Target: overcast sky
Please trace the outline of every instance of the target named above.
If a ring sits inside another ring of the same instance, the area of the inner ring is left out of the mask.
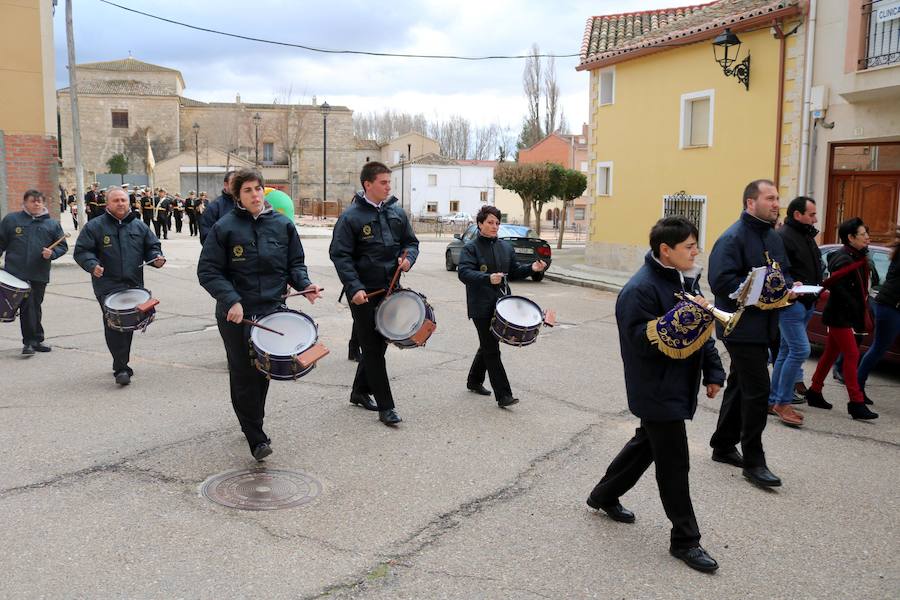
[[[498,123],[519,130],[525,108],[521,85],[524,60],[466,61],[331,55],[231,38],[165,23],[93,0],[78,0],[73,7],[77,63],[132,57],[181,71],[186,84],[185,96],[204,101],[233,101],[237,92],[245,102],[271,102],[289,86],[307,102],[313,97],[366,113],[391,108],[443,119],[457,113],[479,124]],[[118,4],[197,26],[254,37],[326,48],[416,54],[503,55],[527,53],[533,42],[545,53],[577,54],[580,50],[586,18],[591,16],[691,4],[683,0],[445,0],[376,2],[350,1],[311,2],[292,0],[217,1],[201,0],[116,0]],[[556,58],[563,110],[573,129],[588,118],[588,74],[574,71],[578,58]],[[64,0],[59,0],[55,18],[56,73],[57,87],[68,86]]]

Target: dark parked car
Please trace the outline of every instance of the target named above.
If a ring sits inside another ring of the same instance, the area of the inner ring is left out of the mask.
[[[872,288],[870,292],[870,303],[877,293],[877,289],[886,276],[890,262],[891,248],[880,246],[869,246],[869,255],[874,263],[877,276],[872,276]],[[827,335],[826,326],[822,323],[821,318],[826,302],[827,294],[823,293],[817,301],[814,309],[814,313],[808,325],[808,336],[811,343],[824,346]],[[900,365],[900,338],[897,338],[884,356],[882,360],[894,364]],[[827,244],[819,247],[826,266],[826,277],[827,273],[828,256],[842,246],[839,244]],[[864,337],[860,345],[861,356],[868,349],[872,342],[872,332],[868,332]]]
[[[519,263],[531,263],[537,260],[542,260],[550,267],[551,259],[551,249],[549,244],[544,240],[538,237],[535,232],[527,227],[519,225],[501,224],[498,233],[499,238],[509,241],[512,245]],[[477,226],[472,224],[461,234],[454,234],[454,240],[448,244],[445,255],[446,267],[447,271],[454,271],[458,267],[462,247],[478,234]],[[534,272],[531,276],[534,281],[542,281],[545,272]]]

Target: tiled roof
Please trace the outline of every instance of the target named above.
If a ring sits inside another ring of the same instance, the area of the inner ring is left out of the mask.
[[[128,58],[116,60],[90,63],[84,63],[76,65],[77,68],[97,70],[114,71],[145,72],[171,72],[181,74],[178,70],[160,66],[140,61],[129,56]]]
[[[587,19],[578,69],[590,68],[593,63],[639,50],[701,35],[707,32],[711,38],[723,27],[738,28],[742,23],[786,9],[797,8],[800,0],[718,0],[704,4],[623,14],[595,16]]]
[[[363,139],[355,138],[355,146],[357,150],[380,150],[381,145],[376,140],[370,139]]]
[[[428,153],[407,162],[406,164],[435,165],[445,165],[450,166],[459,164],[456,159],[445,157],[435,153]]]
[[[79,94],[120,95],[151,96],[177,96],[175,90],[168,86],[130,80],[112,80],[108,81],[96,80],[86,80],[77,82]],[[59,93],[68,93],[69,87],[59,89]]]
[[[208,106],[208,103],[192,99],[183,96],[180,98],[182,106],[193,107],[197,107]]]
[[[291,107],[298,108],[308,111],[320,112],[320,105],[304,104],[289,105],[281,103],[247,103],[225,102],[205,102],[181,96],[181,106],[188,107],[234,108],[238,107],[248,110],[255,110],[283,109]],[[349,111],[350,109],[344,106],[332,106],[330,109],[340,111]]]

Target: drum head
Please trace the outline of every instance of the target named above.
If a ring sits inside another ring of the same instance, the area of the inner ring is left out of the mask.
[[[408,290],[402,290],[392,294],[379,305],[376,315],[376,328],[387,338],[393,340],[402,340],[408,338],[420,329],[426,317],[426,308],[425,303],[421,296],[415,292]]]
[[[0,269],[0,283],[7,285],[5,286],[26,290],[30,289],[30,284],[16,277],[4,270]]]
[[[496,305],[496,311],[498,315],[508,322],[523,327],[532,327],[540,325],[543,320],[543,316],[540,307],[532,301],[526,298],[519,296],[508,296],[499,300]]]
[[[312,346],[317,341],[317,332],[315,324],[309,316],[298,312],[288,311],[279,311],[270,314],[258,320],[260,324],[283,333],[283,336],[256,327],[252,328],[251,341],[258,350],[271,355],[286,356],[295,355]]]
[[[150,291],[140,288],[134,288],[111,294],[104,299],[104,306],[112,310],[126,310],[133,309],[139,305],[149,300],[151,296]]]

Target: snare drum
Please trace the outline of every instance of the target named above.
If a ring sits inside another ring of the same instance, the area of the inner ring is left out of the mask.
[[[254,362],[257,369],[272,379],[281,380],[294,380],[304,376],[314,368],[317,361],[330,353],[323,345],[318,343],[318,328],[312,318],[302,312],[286,309],[274,312],[257,320],[259,324],[283,333],[283,336],[254,326],[250,336],[250,343],[256,357]]]
[[[545,318],[540,307],[534,302],[525,297],[510,295],[497,300],[495,311],[491,324],[491,329],[494,335],[504,343],[516,346],[526,346],[535,342]]]
[[[16,277],[4,270],[0,269],[0,322],[11,322],[15,320],[18,308],[23,300],[28,294],[31,288],[29,283]]]
[[[394,292],[380,303],[376,310],[375,319],[375,325],[378,332],[393,344],[403,349],[423,346],[437,327],[434,311],[425,296],[409,289],[401,289]]]
[[[142,288],[131,288],[110,294],[103,300],[103,308],[107,324],[110,329],[122,332],[128,332],[146,328],[155,319],[155,306],[159,304],[158,300],[152,298],[149,290]]]

